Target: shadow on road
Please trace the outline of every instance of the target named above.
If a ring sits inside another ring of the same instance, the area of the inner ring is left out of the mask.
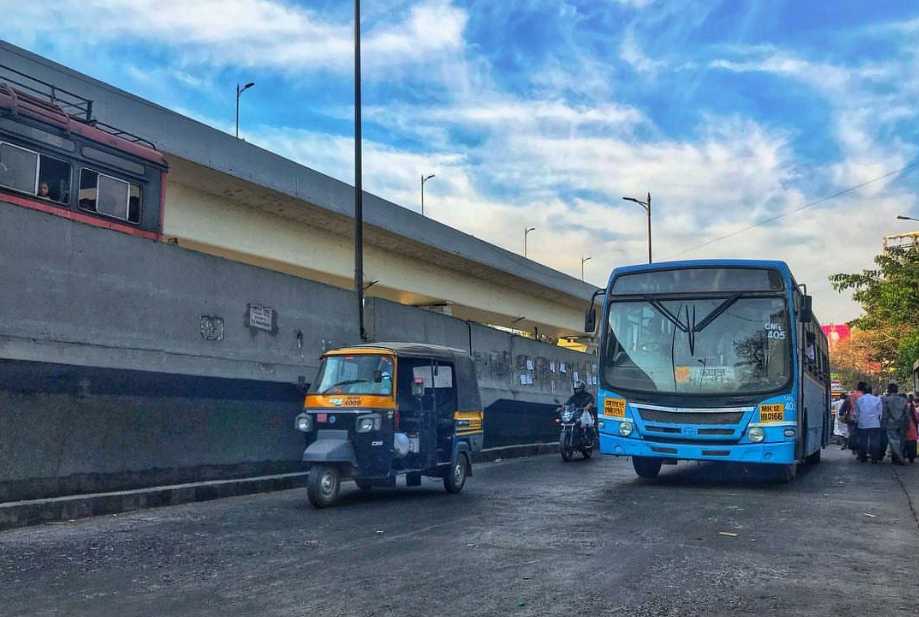
[[[636,478],[634,482],[642,484],[654,484],[668,486],[679,486],[705,488],[720,487],[740,488],[748,490],[759,490],[765,487],[786,487],[804,481],[815,467],[811,465],[799,465],[796,479],[789,483],[782,482],[780,466],[716,462],[680,462],[676,467],[664,466],[657,480],[650,481]]]

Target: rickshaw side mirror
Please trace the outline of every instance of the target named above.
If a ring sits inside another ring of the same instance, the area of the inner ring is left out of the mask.
[[[412,386],[412,395],[417,398],[423,397],[425,389],[424,382],[422,378],[418,378],[413,381]]]

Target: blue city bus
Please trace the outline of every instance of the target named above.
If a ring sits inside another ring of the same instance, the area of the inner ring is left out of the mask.
[[[781,479],[793,480],[799,463],[817,463],[831,436],[830,409],[830,375],[827,340],[811,310],[811,297],[797,284],[785,262],[757,260],[697,260],[620,267],[613,271],[603,295],[599,337],[599,385],[597,399],[602,454],[631,457],[635,471],[642,478],[657,478],[663,464],[675,464],[679,460],[701,460],[770,465]],[[585,319],[585,331],[596,330],[596,313],[593,302]]]

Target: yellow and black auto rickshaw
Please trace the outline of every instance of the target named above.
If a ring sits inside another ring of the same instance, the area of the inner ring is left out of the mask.
[[[333,350],[323,355],[318,374],[305,396],[304,412],[296,416],[296,429],[307,433],[307,445],[302,458],[309,466],[308,496],[311,503],[319,508],[331,505],[337,498],[342,480],[353,479],[362,491],[376,486],[395,486],[398,475],[404,475],[408,486],[420,486],[422,476],[442,478],[446,491],[460,493],[471,470],[472,453],[481,450],[483,439],[483,413],[473,362],[467,352],[447,347],[414,343],[375,343]]]

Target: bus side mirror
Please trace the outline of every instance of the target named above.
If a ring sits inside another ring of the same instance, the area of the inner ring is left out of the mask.
[[[812,297],[808,295],[804,295],[803,297],[801,306],[799,312],[799,321],[803,323],[807,323],[811,322],[813,318],[812,307]]]
[[[585,314],[584,331],[591,334],[595,331],[596,325],[596,309],[594,305],[591,305],[587,310]]]

